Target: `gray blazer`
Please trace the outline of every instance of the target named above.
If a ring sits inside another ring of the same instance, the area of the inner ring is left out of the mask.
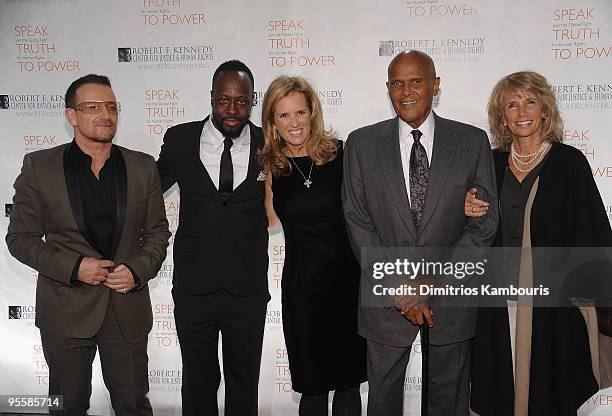
[[[117,264],[126,264],[138,277],[142,285],[123,295],[102,285],[95,286],[84,284],[72,285],[70,279],[77,260],[82,256],[98,258],[102,257],[91,244],[86,227],[78,186],[68,181],[64,159],[71,143],[25,155],[22,169],[14,184],[15,194],[6,240],[9,251],[18,260],[39,272],[36,293],[36,327],[56,335],[75,338],[89,338],[94,336],[102,324],[110,298],[122,335],[133,344],[146,338],[152,326],[152,312],[147,282],[155,277],[165,257],[170,235],[159,178],[154,159],[149,155],[119,147],[122,162],[121,173],[116,179],[117,193],[117,231],[113,261]]]
[[[365,247],[447,247],[479,248],[490,246],[495,235],[498,218],[495,178],[489,141],[485,132],[477,127],[438,117],[434,112],[435,122],[434,139],[427,193],[420,230],[416,229],[411,213],[402,167],[399,143],[399,126],[397,117],[358,129],[349,135],[345,148],[342,199],[350,240],[357,257],[361,259],[361,249]],[[359,333],[366,338],[382,344],[401,347],[411,346],[419,327],[413,325],[398,312],[387,299],[381,298],[380,308],[363,302],[363,295],[359,308]],[[430,301],[434,316],[434,326],[430,331],[430,342],[435,345],[444,345],[473,338],[475,328],[475,309],[447,307],[453,304],[453,298],[433,297]],[[491,202],[488,214],[479,218],[467,218],[464,213],[465,192],[471,187],[479,188],[478,198]],[[362,292],[372,286],[372,274],[365,271],[361,279]]]

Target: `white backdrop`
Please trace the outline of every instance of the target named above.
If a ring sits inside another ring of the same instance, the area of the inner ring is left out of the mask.
[[[518,70],[533,69],[545,75],[555,87],[565,122],[565,141],[586,153],[610,217],[612,213],[612,145],[608,144],[612,117],[612,3],[608,0],[473,0],[299,1],[107,0],[0,0],[0,135],[2,142],[0,173],[0,199],[10,211],[14,181],[25,153],[71,141],[71,130],[63,115],[63,96],[70,81],[91,72],[109,75],[123,108],[116,143],[157,156],[165,129],[174,124],[203,118],[210,110],[209,100],[212,72],[223,61],[238,57],[253,69],[257,101],[251,118],[260,125],[261,100],[268,83],[279,74],[302,74],[318,87],[327,122],[343,138],[355,128],[393,116],[385,87],[386,68],[393,54],[405,49],[419,48],[433,56],[442,83],[436,111],[443,116],[468,122],[487,129],[485,108],[489,92],[499,77]],[[0,251],[0,394],[17,393],[46,394],[48,376],[34,319],[35,272],[12,259],[5,246]],[[180,415],[180,352],[176,337],[170,292],[173,261],[171,250],[157,278],[150,284],[154,313],[154,326],[149,339],[151,400],[157,415]],[[292,393],[280,315],[280,280],[284,251],[281,232],[271,234],[269,284],[273,300],[269,303],[260,381],[261,415],[296,414],[299,395]],[[420,347],[416,344],[407,374],[405,387],[407,415],[418,415],[420,388]],[[601,391],[583,405],[580,415],[612,415],[612,390]],[[96,362],[91,414],[113,414]],[[175,191],[166,196],[166,208],[172,231],[177,230],[179,194]],[[0,222],[0,234],[5,235],[8,218]],[[368,387],[364,383],[361,390],[365,399]]]

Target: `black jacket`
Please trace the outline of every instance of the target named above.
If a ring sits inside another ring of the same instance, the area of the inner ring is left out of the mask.
[[[164,193],[176,182],[180,189],[179,225],[174,240],[174,269],[173,280],[174,290],[188,294],[210,293],[222,287],[235,295],[243,296],[248,295],[268,294],[267,277],[268,258],[267,251],[268,243],[267,218],[264,206],[265,182],[256,180],[261,170],[256,158],[257,151],[264,143],[262,129],[250,123],[251,151],[247,177],[231,194],[224,196],[218,192],[200,158],[200,138],[205,120],[177,125],[167,130],[157,164]]]
[[[572,247],[609,247],[612,243],[612,235],[604,206],[585,156],[578,149],[555,142],[539,175],[539,186],[533,203],[530,220],[532,247],[556,247],[554,253],[570,253]],[[592,371],[587,331],[583,318],[577,307],[536,307],[533,311],[529,403],[529,416],[545,416],[576,415],[577,408],[599,390]],[[471,408],[481,416],[512,416],[514,399],[513,373],[507,308],[479,308],[476,333],[472,349],[472,365]],[[494,157],[499,195],[508,164],[508,153],[495,150]],[[534,280],[538,269],[555,262],[564,262],[557,254],[554,258],[534,258]],[[501,231],[502,217],[494,245],[501,245]],[[581,284],[588,290],[587,276],[579,276]]]

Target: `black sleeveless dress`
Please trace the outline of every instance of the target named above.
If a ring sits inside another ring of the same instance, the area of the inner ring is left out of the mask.
[[[282,278],[282,310],[284,334],[288,354],[293,390],[306,394],[314,394],[356,386],[366,380],[366,352],[365,341],[357,333],[357,304],[360,270],[349,244],[342,209],[340,196],[342,177],[342,148],[340,143],[338,153],[334,160],[322,166],[313,165],[310,178],[313,184],[308,188],[304,185],[305,179],[293,163],[297,164],[307,179],[312,161],[309,157],[291,158],[292,168],[290,175],[273,178],[274,208],[281,221],[285,238],[285,260]]]

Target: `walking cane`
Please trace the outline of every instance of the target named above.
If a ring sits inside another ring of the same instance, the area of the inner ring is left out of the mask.
[[[421,416],[428,416],[428,391],[429,365],[429,326],[427,322],[422,325],[421,336],[421,344],[422,366],[422,383],[421,406]]]

